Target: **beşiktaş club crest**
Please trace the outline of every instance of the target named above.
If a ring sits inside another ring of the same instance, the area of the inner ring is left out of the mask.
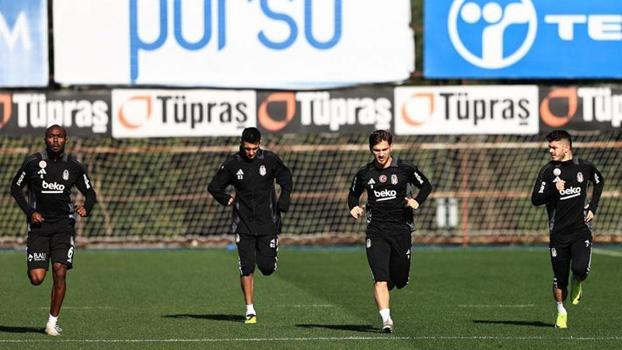
[[[69,181],[69,172],[66,168],[63,172],[62,176],[63,180],[67,181],[68,179]]]
[[[585,180],[584,179],[582,172],[578,172],[577,175],[577,180],[580,184],[581,183]]]
[[[266,169],[267,168],[263,165],[262,164],[259,168],[259,173],[261,176],[265,176],[267,172]]]
[[[38,172],[39,175],[42,180],[46,174],[47,174],[45,170],[45,169],[47,165],[46,161],[42,160],[41,160],[38,165],[39,165],[40,169]]]
[[[391,177],[391,184],[395,185],[398,184],[398,178],[396,174],[392,174]]]

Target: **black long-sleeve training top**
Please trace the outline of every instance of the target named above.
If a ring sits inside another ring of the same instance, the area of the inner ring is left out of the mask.
[[[533,189],[531,198],[533,205],[538,206],[545,204],[549,219],[549,229],[552,241],[561,241],[571,240],[573,235],[591,229],[585,221],[585,214],[589,210],[596,214],[604,185],[604,178],[595,166],[589,161],[577,158],[571,160],[562,162],[556,161],[551,161],[541,168]],[[586,205],[588,182],[593,183],[593,191],[590,202]],[[566,182],[564,191],[557,191],[555,183],[558,178]]]
[[[89,216],[96,201],[96,194],[84,166],[73,155],[62,154],[57,158],[51,158],[47,151],[43,151],[28,156],[11,182],[10,192],[27,217],[30,224],[34,211],[39,212],[43,217],[46,223],[51,223],[63,220],[75,220],[76,216],[71,198],[71,190],[74,184],[85,197],[84,206]],[[27,201],[23,189],[27,185],[29,197]]]
[[[421,206],[432,190],[432,185],[423,173],[415,166],[393,157],[391,165],[387,168],[383,169],[378,168],[374,162],[370,162],[358,171],[352,182],[348,197],[348,206],[350,210],[359,204],[359,199],[363,191],[367,191],[367,199],[366,214],[368,226],[368,232],[380,233],[406,229],[414,230],[414,223],[413,210],[404,203],[409,191],[408,187],[410,183],[419,189],[415,199]]]
[[[290,196],[293,189],[292,176],[291,172],[276,154],[270,151],[260,149],[254,159],[249,159],[244,155],[243,150],[230,156],[221,166],[208,186],[209,193],[222,205],[226,205],[231,197],[225,190],[229,185],[233,185],[236,192],[233,207],[233,221],[231,229],[232,233],[241,233],[257,235],[271,235],[280,233],[281,226],[280,213],[288,211],[290,204]],[[281,194],[277,200],[275,189],[275,179],[281,188]]]

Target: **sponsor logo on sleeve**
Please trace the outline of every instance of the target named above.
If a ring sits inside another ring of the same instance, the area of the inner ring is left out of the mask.
[[[23,171],[18,179],[16,183],[17,186],[21,186],[22,183],[25,177],[26,173],[27,172]]]
[[[86,189],[90,189],[91,187],[90,182],[86,174],[83,174],[84,183],[86,188]]]

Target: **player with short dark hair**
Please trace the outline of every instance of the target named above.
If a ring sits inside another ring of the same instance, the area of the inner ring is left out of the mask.
[[[546,136],[551,157],[551,161],[541,168],[534,186],[531,198],[533,205],[538,206],[546,204],[549,221],[550,244],[549,242],[551,262],[554,274],[553,285],[553,294],[557,307],[556,328],[567,328],[567,311],[563,304],[567,296],[567,286],[571,269],[573,273],[571,280],[571,302],[574,306],[579,303],[582,296],[582,283],[587,277],[591,267],[592,231],[592,220],[597,210],[604,184],[604,177],[590,161],[573,157],[572,142],[570,134],[563,130],[555,130]],[[591,200],[586,205],[587,199],[588,181],[593,185]]]
[[[83,217],[89,215],[96,201],[96,195],[85,168],[75,157],[64,152],[68,139],[66,131],[60,125],[53,125],[46,129],[44,140],[46,145],[46,150],[28,156],[11,182],[11,194],[27,217],[28,236],[27,243],[27,256],[28,276],[32,284],[36,286],[43,283],[51,258],[52,262],[53,278],[50,312],[45,330],[48,335],[59,336],[61,331],[57,321],[66,291],[66,275],[68,270],[72,268],[75,251],[74,247],[76,214]],[[84,206],[72,204],[71,190],[74,185],[85,197]],[[28,186],[29,200],[24,196],[23,189]]]
[[[390,291],[395,287],[402,288],[407,285],[409,278],[412,239],[411,234],[415,229],[413,213],[425,200],[431,192],[432,186],[423,173],[415,166],[405,162],[392,155],[392,146],[393,136],[389,131],[376,130],[369,137],[369,148],[375,159],[359,170],[353,179],[348,198],[348,205],[351,215],[356,219],[360,218],[366,210],[367,225],[366,236],[366,248],[367,256],[374,280],[374,296],[383,323],[382,332],[392,333],[394,325],[390,313]],[[359,205],[359,198],[366,189],[368,201],[365,209]],[[420,190],[414,199],[409,192],[409,185],[413,185]]]
[[[256,265],[264,275],[271,275],[277,268],[278,236],[281,230],[281,213],[286,213],[290,205],[290,195],[293,187],[291,172],[276,154],[260,148],[261,134],[257,128],[251,127],[243,130],[241,138],[240,151],[232,155],[225,160],[208,186],[208,191],[220,204],[233,207],[233,222],[230,230],[235,233],[239,257],[240,271],[240,283],[246,306],[246,323],[256,323],[257,319],[253,301],[254,290],[253,275]],[[277,199],[274,183],[275,179],[281,188],[281,194]],[[235,195],[230,195],[225,191],[230,184],[235,188]]]

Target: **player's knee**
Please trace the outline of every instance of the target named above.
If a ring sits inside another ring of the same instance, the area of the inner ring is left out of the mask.
[[[400,281],[395,281],[395,286],[397,289],[401,289],[408,285],[408,280],[402,280]]]
[[[249,276],[253,274],[254,272],[254,266],[241,266],[240,269],[240,275],[244,277],[245,276]]]
[[[275,272],[277,269],[277,263],[275,262],[271,262],[269,263],[259,263],[258,266],[263,275],[268,276]]]
[[[44,277],[42,276],[30,274],[28,276],[31,284],[35,286],[37,286],[41,284],[44,280]]]
[[[589,268],[581,267],[573,267],[572,271],[573,273],[574,278],[578,281],[582,281],[586,279],[588,275],[589,271]]]
[[[568,285],[567,278],[557,279],[559,278],[554,277],[553,282],[553,289],[559,289],[565,291]]]

